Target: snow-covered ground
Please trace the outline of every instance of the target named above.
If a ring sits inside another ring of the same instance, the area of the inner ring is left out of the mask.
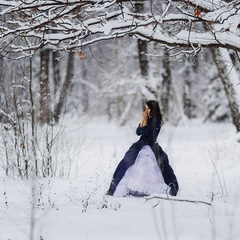
[[[122,127],[103,118],[96,118],[68,124],[65,130],[68,147],[68,153],[64,152],[66,148],[59,149],[59,155],[66,156],[71,153],[72,162],[70,178],[52,178],[40,179],[35,182],[17,179],[5,178],[0,178],[0,240],[114,240],[200,240],[204,239],[211,240],[240,240],[240,225],[240,143],[236,143],[235,128],[230,124],[203,124],[199,121],[189,122],[187,126],[180,125],[176,128],[165,123],[157,140],[169,156],[170,162],[179,181],[180,189],[178,196],[174,198],[182,201],[174,201],[158,199],[147,200],[143,198],[128,197],[122,198],[104,196],[116,166],[132,143],[138,140],[135,131],[138,121],[132,121],[128,126]],[[186,200],[203,202],[189,202]]]

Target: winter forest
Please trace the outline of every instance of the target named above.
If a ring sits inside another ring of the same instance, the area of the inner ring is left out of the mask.
[[[240,207],[239,203],[240,191],[239,159],[240,148],[240,0],[141,0],[137,1],[119,0],[22,0],[8,1],[0,0],[0,190],[0,240],[36,240],[119,239],[138,240],[157,239],[170,240],[225,239],[232,240],[239,239]],[[113,198],[105,195],[114,169],[132,142],[136,141],[135,128],[140,120],[144,105],[147,99],[157,100],[162,111],[164,123],[158,141],[168,153],[180,183],[180,191],[177,197],[155,196],[147,198]]]

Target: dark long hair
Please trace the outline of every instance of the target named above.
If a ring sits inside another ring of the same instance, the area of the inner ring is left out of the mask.
[[[150,100],[146,102],[146,105],[150,108],[150,112],[152,117],[159,118],[161,121],[162,123],[162,116],[158,102],[154,100]]]

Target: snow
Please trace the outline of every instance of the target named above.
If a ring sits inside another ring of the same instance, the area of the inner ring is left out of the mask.
[[[0,182],[0,227],[1,225],[0,240],[25,240],[29,239],[60,240],[96,239],[100,240],[117,239],[138,240],[155,240],[159,239],[170,240],[224,239],[238,240],[240,236],[239,224],[240,220],[240,184],[239,166],[240,147],[236,140],[236,135],[234,126],[230,124],[217,124],[207,123],[203,124],[199,121],[190,121],[186,126],[180,125],[175,127],[165,123],[159,135],[158,142],[168,154],[172,166],[179,180],[180,190],[178,196],[172,198],[180,201],[174,201],[159,199],[146,200],[145,198],[104,196],[116,166],[132,143],[138,139],[134,132],[139,120],[132,120],[125,128],[102,117],[97,118],[75,121],[68,120],[65,130],[68,141],[77,153],[75,157],[69,178],[48,178],[31,181],[1,177]],[[188,202],[183,200],[198,201],[203,201],[210,204]]]
[[[207,0],[192,0],[190,2],[194,3],[192,4],[196,4],[196,5],[209,10],[212,11],[217,7],[215,6],[220,6],[218,5],[222,6],[224,3],[220,0],[215,0],[211,1]]]

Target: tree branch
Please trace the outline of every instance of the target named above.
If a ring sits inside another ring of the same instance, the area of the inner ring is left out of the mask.
[[[193,203],[198,203],[207,205],[211,206],[211,203],[199,200],[196,200],[182,199],[174,197],[166,196],[166,197],[158,195],[152,195],[148,197],[145,197],[146,201],[148,201],[154,199],[158,199],[170,201],[184,202]],[[153,206],[156,207],[159,203],[159,202],[155,205]]]
[[[43,45],[51,45],[60,50],[72,50],[101,41],[118,38],[126,36],[133,36],[147,40],[170,46],[181,47],[199,48],[204,47],[208,48],[215,47],[228,48],[238,52],[240,51],[240,35],[239,31],[240,13],[240,5],[233,1],[230,3],[218,0],[214,0],[210,2],[206,0],[201,1],[185,0],[169,0],[167,6],[162,8],[152,0],[142,0],[144,3],[149,5],[143,13],[136,13],[133,6],[129,0],[104,0],[100,1],[90,0],[81,1],[71,0],[67,1],[59,0],[57,1],[52,0],[48,1],[2,1],[0,12],[0,37],[3,43],[0,52],[4,51],[10,53],[22,53],[25,51],[36,50]],[[24,41],[20,41],[22,37],[29,39],[30,45],[24,45]],[[208,29],[204,29],[203,25],[208,23]],[[194,26],[189,30],[189,24]],[[163,32],[163,23],[165,29]]]

